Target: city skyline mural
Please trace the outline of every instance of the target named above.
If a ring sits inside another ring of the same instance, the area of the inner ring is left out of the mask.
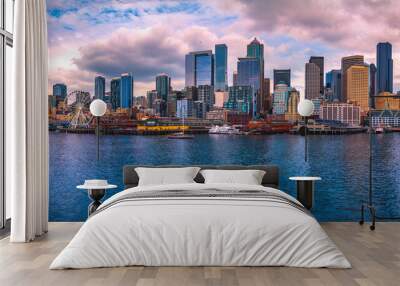
[[[304,93],[305,64],[311,56],[316,55],[325,57],[325,71],[340,68],[341,57],[359,54],[364,55],[365,63],[376,63],[376,43],[389,41],[393,46],[394,91],[400,88],[399,53],[396,49],[399,43],[400,28],[395,19],[399,4],[394,1],[287,1],[218,1],[48,1],[49,54],[50,58],[49,71],[49,94],[54,83],[62,82],[66,84],[70,90],[83,90],[94,94],[94,77],[100,75],[106,78],[106,89],[110,91],[110,80],[114,77],[126,72],[132,72],[135,81],[134,90],[135,96],[145,96],[147,91],[155,89],[155,78],[157,74],[166,73],[171,77],[171,84],[174,89],[183,89],[185,84],[185,55],[190,51],[214,50],[215,44],[225,43],[228,47],[228,83],[232,85],[232,75],[237,69],[237,58],[246,56],[246,45],[256,36],[264,45],[265,77],[273,78],[273,69],[291,69],[292,86]],[[386,15],[378,18],[374,15]],[[359,9],[352,9],[355,4]]]
[[[80,1],[48,0],[47,4],[49,44],[49,82],[48,86],[50,145],[50,221],[81,221],[86,219],[89,200],[85,192],[76,191],[74,187],[89,179],[104,179],[119,187],[108,192],[106,198],[124,189],[121,169],[126,165],[278,165],[280,189],[295,196],[296,184],[288,179],[292,176],[315,176],[323,178],[316,183],[315,202],[312,212],[320,221],[355,221],[359,219],[361,202],[367,200],[370,170],[374,201],[379,217],[399,217],[400,175],[398,164],[400,157],[400,27],[398,19],[400,2],[363,0],[341,1],[292,0],[272,1],[217,0],[203,1],[130,1],[118,0]],[[88,107],[95,100],[105,112],[101,117],[95,118]],[[308,120],[299,115],[299,102],[308,102]]]

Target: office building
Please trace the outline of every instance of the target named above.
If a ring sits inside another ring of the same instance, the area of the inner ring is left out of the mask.
[[[233,82],[233,86],[239,85],[237,83],[237,79],[238,75],[237,72],[234,72],[232,78]]]
[[[273,114],[278,115],[284,115],[287,110],[288,99],[289,95],[289,88],[286,84],[282,83],[283,84],[277,84],[275,87],[273,95],[273,104],[272,102],[273,108]]]
[[[287,103],[287,110],[285,113],[285,120],[289,121],[294,122],[298,121],[301,117],[298,112],[297,109],[300,99],[300,92],[293,88],[289,91],[288,105]]]
[[[206,114],[208,110],[207,104],[205,102],[201,101],[195,101],[193,104],[193,116],[199,119],[204,119],[206,118]]]
[[[240,86],[251,86],[253,94],[252,95],[252,102],[250,107],[252,116],[254,118],[256,117],[260,110],[257,110],[257,99],[259,98],[261,83],[260,72],[261,74],[261,63],[259,59],[254,57],[248,57],[244,58],[239,58],[237,63],[238,77],[237,84]]]
[[[214,94],[214,90],[212,86],[208,85],[199,85],[197,89],[198,95],[197,101],[201,101],[205,103],[206,105],[207,111],[209,111],[213,106],[215,102]]]
[[[198,100],[198,91],[197,87],[193,86],[186,86],[184,92],[184,97],[191,100],[196,101]]]
[[[53,85],[53,93],[52,95],[61,99],[65,99],[67,96],[67,86],[65,84],[61,83],[57,83]]]
[[[120,107],[124,109],[131,109],[132,107],[134,92],[134,82],[133,77],[131,73],[123,73],[125,74],[121,74],[120,93]]]
[[[256,58],[258,59],[260,63],[259,82],[260,84],[259,89],[256,95],[255,103],[254,107],[255,111],[253,113],[253,117],[263,112],[263,104],[265,99],[264,84],[263,86],[264,76],[264,45],[256,38],[254,38],[247,46],[247,57],[250,58]]]
[[[111,94],[110,95],[110,102],[112,109],[112,110],[116,111],[115,110],[120,107],[120,89],[121,79],[119,78],[113,78],[110,83]]]
[[[319,79],[320,81],[320,92],[318,92],[322,95],[324,92],[324,57],[320,56],[311,56],[309,60],[309,63],[313,63],[317,65],[319,67],[320,73]]]
[[[289,88],[291,85],[291,70],[289,69],[274,69],[273,72],[273,87],[275,90],[275,86],[278,84],[286,84]]]
[[[147,104],[148,108],[153,108],[153,104],[157,98],[158,93],[157,92],[156,90],[151,90],[153,91],[147,91],[146,95],[147,99]]]
[[[185,118],[192,117],[193,115],[193,101],[188,99],[179,99],[181,100],[177,100],[176,115],[179,118]]]
[[[264,96],[262,105],[261,109],[261,113],[265,114],[269,113],[272,108],[271,87],[270,89],[270,79],[268,78],[264,78],[263,85]]]
[[[228,91],[215,91],[214,94],[215,100],[214,107],[223,107],[224,103],[228,101],[229,94]]]
[[[341,70],[332,70],[326,73],[326,85],[327,89],[332,93],[326,94],[327,100],[332,102],[335,101],[342,101],[341,91],[342,89],[341,83],[342,77]]]
[[[185,56],[185,87],[204,85],[214,86],[214,56],[211,50],[207,51],[199,51],[190,53]]]
[[[316,64],[312,63],[306,63],[305,66],[305,98],[308,99],[315,99],[320,97],[321,96],[320,89],[320,70],[318,66]]]
[[[163,117],[167,116],[167,103],[170,91],[171,91],[171,80],[169,76],[165,74],[161,74],[156,76],[156,84],[157,98],[162,100],[163,102],[161,105],[160,115]]]
[[[104,100],[105,98],[105,78],[101,76],[97,76],[96,78],[95,76],[95,94],[94,98]]]
[[[369,106],[372,108],[374,108],[374,96],[377,95],[377,73],[377,69],[375,65],[373,63],[369,65]]]
[[[378,43],[377,46],[376,56],[377,62],[377,94],[384,92],[393,92],[393,68],[392,49],[392,45],[388,42],[383,43]]]
[[[226,45],[224,44],[218,44],[216,45],[215,46],[215,78],[214,83],[215,81],[215,88],[214,86],[215,91],[227,91],[228,85],[227,71],[228,61],[228,49]]]
[[[363,65],[364,63],[364,56],[360,55],[352,55],[354,56],[343,57],[341,61],[342,84],[341,95],[343,103],[347,101],[347,80],[346,73],[347,69],[353,65]]]
[[[340,122],[352,126],[359,126],[361,122],[361,111],[359,106],[351,104],[345,103],[326,103],[321,105],[320,110],[319,116],[321,120],[334,121]]]
[[[224,104],[224,108],[237,111],[244,112],[249,114],[250,112],[250,108],[252,100],[252,87],[250,86],[232,86],[228,88],[229,92],[228,99]]]
[[[347,102],[352,103],[357,105],[361,107],[361,112],[365,112],[369,110],[369,65],[353,65],[348,68],[346,72],[347,84],[346,91],[347,89]]]

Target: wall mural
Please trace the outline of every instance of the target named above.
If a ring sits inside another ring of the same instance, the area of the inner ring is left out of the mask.
[[[400,186],[400,92],[400,41],[397,28],[388,20],[399,8],[397,3],[359,1],[363,8],[356,11],[345,1],[244,1],[240,0],[214,1],[75,1],[47,0],[50,66],[49,67],[50,194],[50,221],[81,221],[86,219],[89,201],[86,192],[75,188],[86,179],[105,179],[119,187],[108,192],[107,197],[123,189],[122,167],[126,164],[275,164],[280,166],[281,189],[295,195],[295,184],[289,180],[290,176],[313,175],[323,178],[316,185],[314,214],[321,221],[358,221],[361,201],[367,199],[369,172],[369,130],[374,133],[372,138],[374,202],[381,217],[399,216]],[[308,120],[308,161],[305,160],[304,120],[298,115],[297,105],[305,97],[314,103],[314,111]],[[107,111],[99,120],[100,132],[99,161],[97,157],[96,120],[88,107],[95,98],[107,104]],[[370,20],[372,12],[386,16]]]

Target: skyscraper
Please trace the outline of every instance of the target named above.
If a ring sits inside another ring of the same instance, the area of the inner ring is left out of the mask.
[[[121,108],[128,109],[132,108],[132,105],[134,93],[134,84],[133,77],[131,73],[123,73],[125,74],[121,74],[120,93],[120,102]]]
[[[211,50],[207,51],[202,51],[192,52],[186,55],[185,60],[185,87],[193,86],[206,85],[214,86],[214,56]]]
[[[270,79],[268,78],[264,78],[263,84],[264,100],[262,106],[262,113],[267,114],[271,109],[272,105],[271,94],[270,83]]]
[[[324,92],[324,57],[320,56],[311,56],[309,60],[309,63],[313,63],[317,65],[319,67],[320,71],[320,94],[323,94]]]
[[[96,78],[95,76],[95,99],[99,99],[104,100],[105,96],[105,78],[101,76],[97,76]]]
[[[253,94],[252,97],[251,112],[254,119],[259,111],[257,109],[257,98],[260,92],[261,82],[260,74],[261,70],[261,63],[259,59],[254,57],[246,57],[244,58],[239,58],[237,64],[238,76],[237,80],[237,84],[241,86],[251,86]]]
[[[237,72],[233,72],[232,81],[233,79],[233,84],[231,85],[236,86],[237,86],[237,79],[238,75]]]
[[[291,70],[289,69],[274,69],[273,72],[273,87],[275,88],[276,85],[281,83],[286,84],[289,88],[291,85]]]
[[[282,83],[276,85],[274,90],[273,97],[273,114],[280,115],[284,115],[287,110],[288,99],[289,95],[289,88],[286,84]]]
[[[57,83],[53,85],[53,96],[60,97],[58,98],[65,99],[67,95],[67,86],[65,84],[61,83]]]
[[[369,110],[369,65],[353,65],[348,68],[346,72],[347,84],[347,101],[355,104],[360,106],[362,112],[365,112]]]
[[[233,86],[229,87],[229,94],[228,101],[224,103],[224,108],[237,111],[248,113],[250,113],[250,108],[252,100],[252,87],[250,86],[243,86],[235,85],[237,86]]]
[[[260,85],[258,93],[257,91],[256,100],[256,112],[253,114],[260,114],[262,111],[265,98],[263,82],[264,80],[264,45],[256,38],[254,38],[252,42],[247,45],[247,57],[251,57],[256,58],[259,60],[260,64],[260,70],[259,74],[260,80],[259,79]]]
[[[121,79],[119,78],[113,78],[111,81],[110,85],[111,91],[111,98],[110,98],[112,109],[115,110],[121,106],[120,103],[120,89]]]
[[[214,83],[215,81],[215,88],[214,86],[215,91],[226,91],[228,86],[227,69],[228,53],[228,49],[226,45],[224,44],[218,44],[216,45],[215,46],[215,78]]]
[[[377,88],[377,84],[376,86],[377,78],[377,69],[375,65],[373,63],[369,65],[369,106],[371,107],[375,107],[374,100],[373,96],[378,95],[376,94]]]
[[[214,104],[215,102],[214,91],[212,86],[208,85],[199,85],[197,89],[198,93],[198,101],[204,102],[206,105],[206,111],[209,111]]]
[[[345,102],[347,101],[347,78],[346,73],[347,69],[353,65],[363,65],[364,63],[364,56],[360,55],[352,55],[354,56],[343,57],[341,61],[342,84],[342,92],[341,90],[342,101]]]
[[[376,59],[377,57],[377,95],[381,92],[393,92],[393,68],[392,49],[392,45],[388,42],[383,43],[378,43],[377,46]]]
[[[153,104],[157,98],[157,91],[155,90],[151,90],[153,91],[147,91],[146,96],[147,100],[147,104],[148,108],[153,108]]]
[[[316,64],[312,63],[306,63],[305,66],[305,98],[308,99],[315,99],[320,97],[320,70],[318,66]]]
[[[300,93],[294,88],[292,88],[289,92],[289,96],[288,101],[287,110],[285,113],[285,120],[291,121],[294,122],[300,119],[300,116],[297,109],[298,104],[300,100]]]
[[[156,89],[158,97],[166,102],[167,102],[169,93],[170,93],[171,87],[171,80],[169,76],[165,74],[160,74],[156,76]]]
[[[330,101],[342,101],[341,90],[342,88],[341,83],[342,77],[341,70],[332,70],[327,73],[326,74],[326,87],[331,89],[332,93],[332,97],[327,99]]]

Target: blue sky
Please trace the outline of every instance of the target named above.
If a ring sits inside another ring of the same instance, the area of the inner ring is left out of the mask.
[[[135,80],[135,96],[145,95],[146,91],[155,88],[154,78],[159,73],[168,73],[172,78],[172,86],[177,89],[182,88],[184,84],[184,55],[189,51],[213,49],[216,43],[227,43],[229,58],[228,74],[231,83],[231,75],[236,69],[237,57],[245,56],[247,45],[255,36],[265,44],[265,57],[266,77],[271,77],[273,68],[292,68],[293,85],[302,91],[304,86],[304,65],[311,55],[325,56],[325,71],[340,67],[340,57],[355,54],[364,54],[367,63],[375,62],[375,44],[380,41],[389,41],[393,43],[395,74],[395,88],[399,88],[399,55],[396,48],[400,44],[399,1],[346,0],[326,1],[310,0],[253,1],[235,0],[183,1],[151,1],[99,0],[95,1],[81,0],[47,0],[48,14],[50,73],[49,89],[54,82],[65,82],[70,90],[81,89],[93,92],[94,76],[101,74],[109,80],[123,72],[133,72]],[[377,17],[371,22],[371,17],[380,13],[386,17]],[[358,9],[353,9],[357,5]]]

